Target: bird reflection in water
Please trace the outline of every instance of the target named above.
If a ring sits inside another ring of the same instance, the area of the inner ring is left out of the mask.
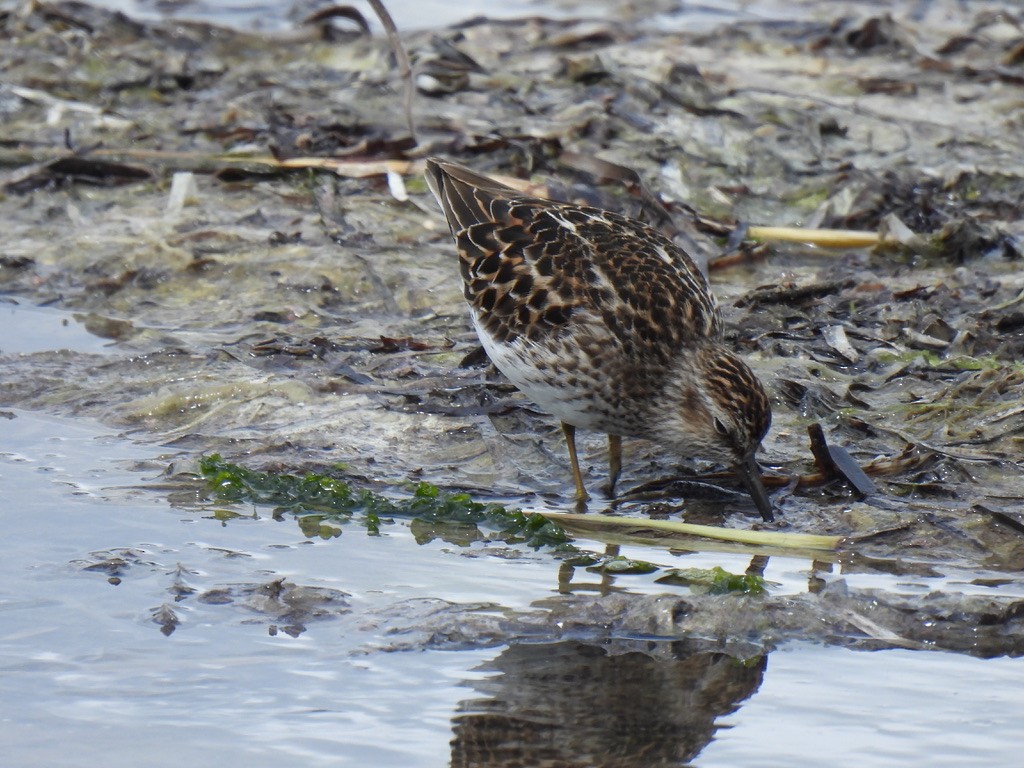
[[[760,687],[768,657],[763,653],[747,659],[738,658],[695,641],[614,640],[603,643],[567,642],[514,644],[480,669],[495,674],[470,683],[479,696],[462,702],[453,724],[451,768],[526,767],[652,768],[686,765],[713,739],[720,718],[731,713]]]

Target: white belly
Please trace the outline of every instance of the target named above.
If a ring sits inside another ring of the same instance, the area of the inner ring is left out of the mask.
[[[492,362],[514,385],[537,405],[562,421],[582,429],[627,435],[639,434],[643,432],[635,423],[635,413],[622,413],[622,407],[614,408],[602,394],[607,391],[608,383],[600,368],[590,365],[585,360],[571,361],[562,367],[551,361],[552,353],[522,337],[510,344],[496,343],[490,335],[483,330],[473,315],[473,322],[485,351]],[[542,358],[548,361],[547,369],[540,370],[535,362]],[[565,346],[567,355],[574,354],[571,345],[568,341]]]

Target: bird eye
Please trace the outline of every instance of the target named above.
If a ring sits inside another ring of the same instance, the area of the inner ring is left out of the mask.
[[[729,436],[729,431],[723,421],[716,417],[713,421],[715,429],[720,435],[725,436]]]

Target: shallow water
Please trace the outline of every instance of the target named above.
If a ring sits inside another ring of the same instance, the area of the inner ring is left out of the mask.
[[[85,353],[102,353],[111,342],[96,335],[88,330],[85,316],[48,308],[0,301],[0,325],[4,332],[0,342],[0,354],[25,354],[42,351],[67,349]]]
[[[927,765],[957,766],[976,765],[1014,765],[1020,739],[1013,724],[1023,712],[1017,690],[1024,679],[1024,667],[1019,660],[1004,659],[980,660],[963,656],[895,650],[873,653],[858,653],[803,644],[781,649],[770,656],[762,688],[734,715],[721,720],[722,729],[696,762],[700,766]]]
[[[830,765],[918,765],[1015,764],[1024,669],[1019,661],[898,650],[868,653],[795,642],[747,663],[667,641],[645,641],[640,655],[627,639],[441,650],[383,651],[403,639],[378,630],[381,616],[406,610],[417,599],[490,604],[492,610],[522,609],[556,591],[557,563],[541,554],[501,560],[437,543],[418,547],[402,522],[374,538],[352,529],[328,541],[304,539],[290,520],[275,522],[265,513],[224,523],[210,516],[211,504],[185,510],[143,485],[154,480],[153,451],[94,425],[18,411],[0,433],[0,484],[4,489],[5,556],[0,564],[0,672],[5,680],[0,719],[6,765],[108,766],[200,764],[434,766],[481,763],[482,755],[535,755],[563,744],[566,764],[625,765],[620,756],[643,745],[658,759],[650,764],[720,766]],[[282,577],[303,585],[345,591],[348,614],[310,622],[297,636],[271,632],[267,617],[245,607],[201,603],[195,593]],[[618,713],[625,697],[639,726],[594,732],[594,723]],[[808,565],[783,562],[768,575],[790,579],[772,591],[796,591]],[[86,569],[112,551],[132,553],[123,572]],[[161,605],[174,609],[181,623],[166,637],[152,618]],[[606,761],[572,762],[597,738]],[[652,590],[640,577],[617,579],[616,587]],[[730,567],[728,555],[704,555],[697,558]],[[708,680],[722,693],[705,702]],[[519,736],[503,735],[511,717]]]

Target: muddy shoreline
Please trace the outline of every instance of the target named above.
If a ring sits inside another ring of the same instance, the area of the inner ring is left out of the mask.
[[[488,368],[466,318],[448,232],[419,175],[423,157],[438,153],[488,173],[528,180],[547,193],[637,215],[650,214],[634,188],[599,176],[581,158],[596,157],[633,170],[671,214],[671,224],[707,257],[732,342],[772,389],[775,418],[761,461],[782,477],[813,473],[806,426],[817,421],[862,464],[918,452],[927,459],[877,477],[881,497],[863,502],[838,483],[775,493],[785,528],[862,538],[842,571],[899,575],[958,572],[992,583],[992,599],[938,594],[963,635],[945,645],[970,652],[966,633],[985,616],[1009,634],[981,653],[1015,653],[1016,599],[1000,597],[1000,586],[1019,584],[1024,562],[1022,458],[1024,358],[1024,123],[1024,37],[1005,15],[936,2],[919,16],[874,14],[856,4],[829,4],[829,16],[779,24],[735,23],[706,34],[659,33],[634,22],[527,20],[473,23],[405,37],[419,74],[414,109],[419,144],[411,144],[401,111],[401,83],[385,40],[346,30],[263,37],[196,24],[139,22],[68,3],[35,3],[0,14],[4,36],[0,199],[7,231],[0,252],[0,301],[69,309],[90,332],[115,342],[104,355],[51,352],[3,357],[0,405],[97,419],[154,448],[186,488],[191,461],[212,451],[258,467],[319,470],[344,461],[349,476],[377,489],[401,491],[410,477],[522,506],[565,506],[572,492],[558,429]],[[890,231],[901,243],[887,249],[826,251],[793,245],[730,244],[728,235],[744,224],[800,225]],[[626,442],[626,486],[705,467],[681,466],[652,444]],[[669,500],[688,521],[750,526],[725,498]],[[581,443],[590,482],[604,479],[604,440],[592,434]],[[907,609],[893,608],[886,626],[905,641],[928,643]],[[646,501],[626,510],[639,516],[652,509]],[[328,170],[302,160],[331,159]]]

